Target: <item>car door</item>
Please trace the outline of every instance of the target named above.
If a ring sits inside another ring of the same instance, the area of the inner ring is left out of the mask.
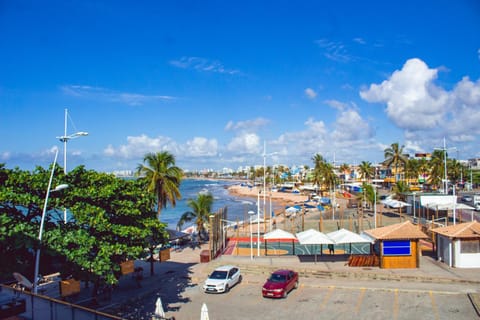
[[[238,282],[238,274],[239,276],[238,269],[236,268],[232,268],[229,272],[228,278],[229,284],[230,287],[234,285]]]
[[[295,282],[294,278],[294,274],[293,272],[289,272],[287,276],[288,280],[287,281],[287,290],[290,291],[294,288]]]

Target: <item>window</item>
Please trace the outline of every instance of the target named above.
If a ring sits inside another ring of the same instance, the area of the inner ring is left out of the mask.
[[[392,256],[405,255],[403,256],[411,255],[410,241],[408,240],[396,240],[394,241],[384,241],[383,244],[383,255],[386,256]]]
[[[465,253],[480,253],[480,240],[461,240],[460,243],[460,250],[462,254]]]

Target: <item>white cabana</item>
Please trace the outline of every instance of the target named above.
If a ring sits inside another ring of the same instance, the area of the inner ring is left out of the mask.
[[[333,242],[328,236],[321,232],[313,229],[308,229],[308,230],[300,232],[296,234],[298,240],[300,244],[305,245],[317,245],[330,244],[334,244],[334,240]]]
[[[385,199],[387,200],[383,200],[380,202],[392,208],[401,208],[409,206],[411,206],[411,204],[401,201],[393,199]]]
[[[335,244],[345,244],[343,245],[349,244],[350,254],[352,251],[352,244],[365,243],[372,243],[375,241],[374,240],[368,237],[360,235],[346,229],[343,228],[329,233],[327,233],[327,236],[335,242]]]
[[[326,234],[326,236],[333,240],[336,244],[341,244],[362,243],[370,243],[374,242],[372,240],[362,236],[358,234],[343,228]]]
[[[297,240],[297,238],[293,234],[288,232],[281,229],[275,229],[275,230],[268,233],[264,234],[263,238],[265,242],[265,255],[267,255],[267,240],[290,240],[292,241],[293,255],[295,255],[295,240]]]
[[[298,239],[293,234],[288,232],[281,229],[277,229],[273,231],[267,233],[263,235],[264,240],[268,240],[277,239],[275,240],[282,239],[282,240],[289,239],[293,240]]]
[[[328,236],[321,232],[313,229],[309,229],[304,231],[303,231],[296,234],[298,240],[300,244],[305,245],[320,245],[320,252],[323,252],[322,247],[324,244],[329,245],[333,245],[334,243]],[[317,255],[315,252],[315,262],[317,262]]]

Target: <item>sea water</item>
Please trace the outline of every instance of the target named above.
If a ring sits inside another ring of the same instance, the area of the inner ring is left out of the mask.
[[[233,196],[229,194],[228,187],[240,182],[224,180],[210,180],[188,179],[183,179],[180,186],[181,199],[177,200],[175,208],[168,203],[166,208],[162,209],[160,220],[168,225],[168,229],[177,229],[177,224],[182,214],[192,210],[187,204],[190,199],[196,199],[200,193],[211,193],[214,199],[212,207],[212,214],[222,208],[227,207],[227,220],[232,222],[241,221],[248,219],[247,212],[251,210],[256,211],[257,199]],[[193,221],[184,225],[179,229],[183,230],[196,222]]]

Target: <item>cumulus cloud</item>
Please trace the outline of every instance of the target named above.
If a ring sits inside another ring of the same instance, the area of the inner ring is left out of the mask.
[[[205,58],[197,57],[188,57],[184,56],[179,59],[170,61],[170,65],[183,69],[192,69],[201,72],[205,72],[226,74],[233,75],[242,73],[239,70],[226,68],[221,62],[213,60],[213,61]]]
[[[193,157],[201,157],[205,156],[209,157],[217,155],[218,147],[218,143],[216,139],[209,139],[202,137],[195,137],[186,143],[185,148],[185,155]]]
[[[64,94],[75,97],[96,100],[121,103],[133,106],[138,106],[149,103],[160,101],[165,102],[175,100],[176,98],[172,96],[162,95],[149,95],[127,92],[120,92],[100,87],[96,87],[85,85],[67,85],[60,87]]]
[[[250,154],[255,153],[259,153],[261,149],[259,136],[255,133],[250,133],[244,132],[234,137],[227,146],[227,151],[233,152],[237,154],[243,154],[245,153]]]
[[[176,142],[169,138],[160,136],[155,138],[148,137],[147,135],[142,135],[138,136],[127,136],[127,144],[120,146],[116,148],[110,144],[105,148],[104,153],[106,156],[120,158],[129,159],[142,158],[147,153],[151,152],[168,151],[174,154],[178,154],[178,146]]]
[[[429,68],[422,60],[414,58],[407,61],[404,65],[402,69],[394,72],[389,79],[384,81],[380,84],[371,84],[369,88],[360,92],[361,98],[369,102],[375,102],[386,103],[387,107],[386,112],[388,116],[398,127],[409,130],[416,130],[428,128],[434,128],[441,124],[448,110],[448,103],[449,101],[447,92],[433,83],[437,76],[438,70]]]
[[[358,112],[352,109],[343,110],[337,118],[335,124],[335,129],[332,133],[333,140],[339,142],[339,143],[350,142],[366,139],[373,137],[373,132],[371,129],[369,124],[362,118]]]
[[[310,88],[306,88],[304,92],[305,92],[305,94],[308,98],[313,100],[314,99],[316,98],[317,94],[314,90]]]

